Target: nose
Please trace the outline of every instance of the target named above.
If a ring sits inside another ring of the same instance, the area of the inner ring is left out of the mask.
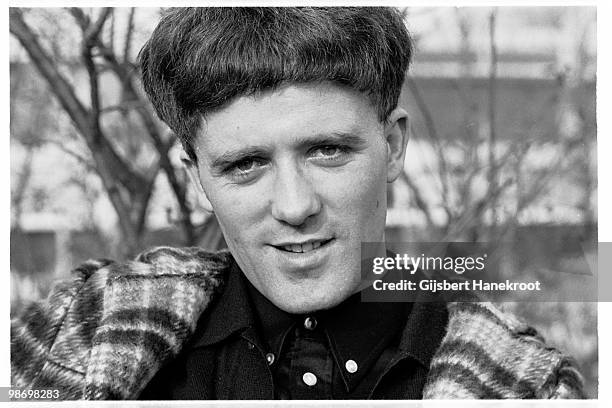
[[[305,177],[303,170],[294,164],[277,168],[272,205],[272,216],[278,220],[294,226],[300,226],[310,217],[320,212],[321,208],[321,202],[319,197],[311,180]]]

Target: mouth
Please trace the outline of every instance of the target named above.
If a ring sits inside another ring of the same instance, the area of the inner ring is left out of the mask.
[[[287,252],[294,253],[307,253],[328,245],[333,239],[321,240],[312,240],[302,243],[284,243],[280,245],[273,245],[276,249]]]

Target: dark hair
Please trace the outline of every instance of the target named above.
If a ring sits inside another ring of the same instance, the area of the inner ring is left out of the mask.
[[[201,119],[209,112],[222,107],[237,97],[275,88],[283,84],[331,81],[348,86],[367,95],[376,110],[380,121],[384,121],[396,106],[412,52],[411,40],[398,9],[371,7],[290,8],[246,8],[177,8],[167,10],[150,38],[141,51],[139,57],[144,88],[159,116],[178,136],[191,159],[196,160],[191,141],[199,128]]]

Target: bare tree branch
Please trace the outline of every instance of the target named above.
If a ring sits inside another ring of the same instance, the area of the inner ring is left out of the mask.
[[[89,126],[87,109],[83,105],[77,97],[68,81],[62,75],[54,65],[51,59],[45,52],[40,45],[36,36],[25,23],[21,10],[17,8],[11,8],[9,12],[10,13],[9,26],[10,31],[19,41],[28,53],[34,64],[38,69],[46,80],[62,106],[69,115],[80,132],[86,132]]]
[[[91,154],[91,161],[75,152],[58,144],[65,152],[96,171],[119,218],[119,227],[128,252],[133,251],[146,230],[146,222],[149,203],[153,194],[156,177],[162,168],[181,211],[178,220],[185,235],[186,244],[195,245],[203,231],[192,223],[192,209],[188,199],[185,177],[181,177],[182,169],[174,167],[169,156],[170,149],[176,144],[176,135],[164,133],[148,101],[137,85],[136,66],[131,60],[135,21],[135,8],[129,11],[126,35],[120,55],[114,52],[113,45],[116,23],[113,8],[105,8],[94,14],[88,13],[84,9],[75,7],[67,9],[83,34],[80,56],[81,66],[86,71],[89,88],[89,101],[84,102],[77,97],[74,87],[60,73],[61,60],[55,61],[43,47],[33,31],[24,20],[22,10],[11,9],[10,31],[19,40],[64,110],[75,124],[75,128],[83,138]],[[131,112],[135,112],[142,128],[158,155],[148,169],[139,169],[133,165],[132,156],[128,157],[118,149],[108,130],[104,128],[103,115],[116,110],[120,111],[128,122],[132,120]],[[106,78],[110,73],[121,83],[121,100],[112,106],[103,106],[102,96],[104,84],[102,77],[103,71]],[[110,23],[110,37],[105,34]]]
[[[65,153],[74,158],[89,170],[95,173],[98,171],[94,163],[88,158],[66,147],[64,143],[60,141],[48,138],[42,140],[42,143],[51,144],[63,151]]]
[[[491,223],[496,223],[497,202],[493,193],[497,188],[497,170],[495,152],[497,142],[496,127],[496,98],[497,76],[497,61],[498,57],[497,53],[496,36],[496,20],[497,8],[494,7],[489,16],[490,61],[489,84],[488,82],[489,99],[488,103],[489,111],[489,170],[488,174],[489,192],[490,197],[489,206],[491,210]]]
[[[115,28],[116,17],[115,14],[114,9],[113,9],[110,16],[110,20],[109,39],[109,47],[112,52],[114,52]]]
[[[126,35],[123,52],[123,61],[128,61],[130,56],[131,47],[133,35],[134,27],[134,23],[135,7],[131,7],[128,18],[127,26]]]
[[[119,156],[105,138],[99,136],[99,125],[92,128],[91,113],[77,97],[72,86],[59,71],[57,67],[41,46],[36,36],[24,21],[21,10],[14,8],[10,8],[10,31],[19,41],[24,48],[62,106],[72,120],[79,132],[84,138],[92,151],[95,161],[102,167],[108,167],[111,178],[108,183],[118,180],[129,188],[137,188],[142,179],[122,161]],[[84,22],[86,17],[80,13]]]
[[[443,206],[447,215],[449,222],[452,220],[452,214],[449,208],[450,203],[449,196],[448,166],[445,154],[441,144],[441,140],[438,133],[430,110],[415,81],[409,76],[406,77],[406,82],[423,117],[429,137],[433,144],[440,167],[439,176],[442,189],[442,198]]]
[[[176,176],[176,170],[169,160],[168,153],[174,142],[174,138],[164,141],[151,112],[147,108],[147,102],[142,100],[142,96],[137,92],[132,80],[131,71],[118,61],[115,55],[108,46],[104,44],[101,38],[97,37],[97,46],[104,58],[121,81],[124,93],[128,98],[128,100],[136,100],[142,102],[137,105],[136,111],[139,115],[155,147],[159,154],[159,159],[160,165],[166,174],[167,178],[176,198],[182,213],[181,221],[183,224],[187,242],[191,244],[195,243],[196,238],[193,224],[191,222],[191,214],[192,210],[187,201],[187,191],[184,184],[179,181]],[[130,24],[131,29],[133,32],[133,24]]]
[[[17,229],[21,229],[21,217],[23,212],[23,208],[25,193],[28,187],[32,173],[32,163],[35,147],[30,145],[31,146],[26,146],[26,155],[21,165],[20,171],[17,174],[15,185],[15,189],[11,191],[11,204],[13,216],[13,227]]]
[[[132,100],[127,100],[115,105],[107,106],[100,109],[100,113],[103,114],[117,112],[123,112],[125,111],[139,109],[141,102]]]
[[[424,199],[420,190],[418,187],[404,169],[400,174],[400,179],[404,181],[407,185],[411,191],[416,204],[417,208],[422,211],[425,216],[427,220],[428,225],[431,227],[435,225],[431,216],[430,211],[425,199]]]
[[[471,227],[477,226],[482,218],[482,214],[486,211],[490,198],[489,194],[493,194],[495,199],[501,196],[502,193],[509,188],[512,184],[511,180],[506,180],[505,182],[497,185],[495,190],[487,194],[483,197],[470,204],[455,221],[446,232],[445,236],[441,240],[442,242],[457,240],[461,234],[467,231],[470,231]]]
[[[98,75],[91,51],[91,40],[87,40],[87,37],[84,38],[82,50],[82,58],[88,74],[90,90],[91,110],[89,117],[91,130],[92,130],[94,141],[98,145],[102,145],[102,133],[99,122],[100,114],[100,101],[99,92]]]
[[[186,237],[187,242],[192,244],[196,242],[195,228],[191,221],[191,216],[192,210],[189,205],[187,199],[187,191],[184,183],[181,183],[176,176],[176,170],[170,161],[168,155],[169,150],[174,143],[175,137],[167,141],[164,141],[150,110],[146,108],[147,104],[142,99],[141,95],[137,92],[132,80],[130,73],[123,65],[118,62],[114,54],[103,44],[99,41],[98,46],[102,51],[102,54],[117,76],[121,79],[124,91],[130,100],[137,100],[142,102],[136,110],[140,117],[159,155],[160,166],[164,171],[179,205],[182,215],[181,220]]]
[[[58,68],[41,46],[36,36],[25,22],[21,10],[13,8],[10,12],[10,31],[20,42],[64,109],[68,114],[87,144],[94,160],[97,172],[108,195],[120,219],[119,225],[126,242],[127,252],[135,251],[139,239],[133,220],[134,210],[146,211],[147,203],[139,202],[139,198],[150,196],[150,192],[143,192],[143,188],[151,185],[151,180],[155,178],[155,173],[146,178],[132,170],[126,161],[122,159],[114,149],[100,127],[99,116],[101,112],[98,85],[98,74],[91,51],[97,43],[96,37],[101,33],[104,23],[110,14],[110,9],[104,9],[94,24],[89,26],[90,19],[79,9],[70,10],[86,35],[83,42],[82,57],[89,75],[91,104],[91,109],[85,108],[66,79],[61,75]],[[126,190],[121,190],[122,185]]]
[[[106,21],[110,15],[112,11],[112,7],[105,7],[102,11],[93,25],[89,26],[85,34],[85,42],[93,41],[98,38],[103,28]]]

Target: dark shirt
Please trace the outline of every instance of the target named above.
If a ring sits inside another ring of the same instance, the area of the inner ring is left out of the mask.
[[[139,399],[368,399],[420,399],[431,359],[444,334],[448,315],[443,303],[362,303],[358,293],[333,309],[305,315],[292,315],[280,310],[259,293],[248,281],[238,267],[234,265],[223,294],[209,307],[200,320],[193,337],[178,357],[163,367],[145,388]]]
[[[388,348],[394,349],[399,341],[402,329],[411,308],[411,304],[397,303],[361,303],[359,294],[355,294],[333,309],[302,315],[292,315],[279,309],[260,293],[248,280],[244,279],[253,304],[261,335],[268,347],[267,359],[270,363],[276,399],[332,399],[367,398],[392,357],[392,353],[382,354]]]

